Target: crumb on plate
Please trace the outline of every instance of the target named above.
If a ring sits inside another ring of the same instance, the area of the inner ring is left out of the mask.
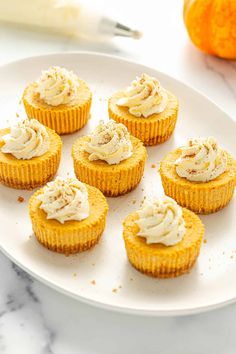
[[[17,200],[19,203],[23,203],[25,199],[21,196],[19,196]]]

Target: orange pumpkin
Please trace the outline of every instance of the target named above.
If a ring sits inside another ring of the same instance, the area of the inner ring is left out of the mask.
[[[184,5],[184,21],[190,37],[194,44],[203,51],[223,58],[236,59],[236,0],[185,0]]]

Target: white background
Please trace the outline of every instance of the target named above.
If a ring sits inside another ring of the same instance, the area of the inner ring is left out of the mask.
[[[1,279],[0,296],[0,353],[25,353],[85,354],[99,353],[103,354],[130,353],[144,354],[148,353],[175,354],[223,353],[228,354],[235,353],[236,305],[232,305],[220,310],[195,316],[172,318],[151,318],[119,314],[96,309],[80,303],[57,293],[31,278],[0,254],[0,275]],[[46,36],[4,26],[0,26],[0,64],[28,56],[61,51],[92,50],[100,51],[134,59],[141,63],[150,65],[183,81],[204,93],[235,119],[236,105],[236,62],[226,61],[205,55],[193,47],[188,38],[182,20],[182,1],[173,0],[115,1],[98,1],[106,11],[114,15],[122,22],[134,25],[144,31],[144,38],[137,42],[126,39],[116,39],[109,43],[87,43],[66,38],[62,39],[54,36]]]

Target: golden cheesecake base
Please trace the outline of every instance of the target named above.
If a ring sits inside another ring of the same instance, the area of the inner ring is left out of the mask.
[[[182,240],[178,244],[171,246],[166,246],[162,244],[147,244],[145,238],[136,235],[138,234],[139,228],[135,222],[139,218],[136,212],[129,214],[123,223],[123,236],[128,258],[132,266],[144,274],[159,278],[169,278],[176,277],[188,272],[192,267],[194,265],[199,254],[202,241],[204,234],[204,227],[199,217],[192,212],[186,209],[183,209],[183,217],[185,221],[186,232]]]
[[[80,181],[87,183],[96,187],[107,196],[115,197],[127,193],[136,187],[142,178],[147,155],[146,149],[141,141],[136,138],[131,136],[131,140],[133,148],[133,152],[132,156],[116,165],[110,165],[106,162],[101,160],[94,161],[90,161],[88,157],[89,155],[84,149],[85,145],[89,142],[90,138],[88,136],[84,136],[75,141],[72,148],[72,156],[74,163],[74,168],[75,174]]]
[[[53,106],[48,105],[40,99],[39,94],[35,92],[36,84],[32,83],[27,86],[23,94],[23,101],[26,113],[29,118],[34,118],[44,125],[56,131],[59,135],[72,133],[82,128],[87,122],[89,118],[92,99],[92,94],[86,83],[82,80],[79,79],[79,86],[77,96],[71,103],[65,105]]]
[[[29,214],[31,219],[33,231],[38,241],[44,246],[50,250],[60,253],[69,254],[85,251],[97,244],[100,239],[105,226],[108,209],[108,205],[106,199],[99,190],[91,186],[86,185],[88,190],[88,194],[90,209],[89,216],[85,219],[81,221],[67,221],[63,224],[56,220],[46,218],[46,214],[40,207],[41,203],[36,197],[43,192],[43,188],[35,192],[30,199],[29,204]]]
[[[147,118],[141,117],[136,117],[129,113],[128,107],[122,107],[117,105],[117,101],[123,96],[123,92],[118,92],[113,95],[109,100],[108,105],[108,109],[109,117],[120,123],[124,124],[132,135],[138,138],[147,146],[159,144],[167,141],[173,132],[176,124],[179,106],[177,99],[172,93],[168,92],[168,103],[166,109],[162,112],[158,114],[153,114]]]
[[[236,162],[229,153],[227,153],[228,161],[226,171],[215,179],[206,183],[189,181],[185,178],[179,177],[176,172],[175,162],[181,155],[181,149],[179,148],[170,153],[161,161],[160,170],[161,179],[165,194],[176,200],[178,204],[200,214],[207,214],[215,212],[225,207],[231,200],[234,192],[236,180]]]
[[[12,188],[21,189],[32,189],[43,185],[53,179],[58,169],[61,157],[62,143],[60,136],[56,134],[52,129],[46,128],[50,138],[50,147],[48,151],[41,156],[32,158],[33,159],[25,160],[15,158],[12,154],[0,152],[0,182]],[[2,137],[10,132],[9,128],[0,130],[0,139],[1,145],[5,145],[3,144]]]

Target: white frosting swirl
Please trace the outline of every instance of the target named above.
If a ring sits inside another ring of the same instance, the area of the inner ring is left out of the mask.
[[[182,153],[180,158],[176,162],[176,171],[179,176],[187,179],[194,182],[206,182],[214,179],[220,175],[225,172],[227,165],[227,156],[225,151],[219,147],[216,140],[212,136],[207,138],[202,138],[190,139],[187,144],[187,146],[182,147]]]
[[[68,179],[64,180],[58,176],[55,181],[47,183],[47,184],[44,188],[43,193],[36,198],[41,201],[40,209],[44,210],[47,215],[47,219],[53,219],[57,220],[61,223],[64,224],[65,221],[72,220],[81,221],[89,216],[89,207],[88,194],[86,186],[81,182],[75,179]]]
[[[23,159],[25,160],[45,154],[49,150],[50,144],[50,139],[47,131],[45,127],[35,119],[26,119],[17,123],[11,127],[10,133],[2,137],[2,139],[5,143],[1,149],[2,153],[10,153],[18,159]]]
[[[68,69],[57,67],[59,66],[54,66],[43,72],[40,78],[37,82],[36,92],[38,92],[41,100],[49,105],[53,106],[57,106],[63,104],[67,104],[73,100],[76,96],[79,85],[78,79],[76,75],[71,71],[66,70]]]
[[[137,211],[139,218],[136,222],[140,229],[137,235],[146,238],[146,244],[161,243],[167,246],[174,245],[181,241],[184,235],[186,230],[185,226],[185,222],[182,215],[182,208],[171,198],[165,196],[162,198],[157,199],[152,202],[146,202],[142,208]]]
[[[117,106],[125,106],[129,108],[129,113],[137,117],[142,117],[146,118],[153,114],[157,114],[163,112],[167,105],[168,100],[168,96],[164,88],[162,88],[158,80],[146,74],[142,74],[141,77],[137,77],[131,84],[123,93],[124,97],[120,98],[117,102]]]
[[[130,135],[126,127],[122,123],[117,123],[113,120],[109,120],[109,122],[100,121],[100,124],[96,128],[90,137],[90,140],[85,147],[85,151],[89,153],[89,161],[102,160],[106,161],[110,165],[115,164],[119,164],[123,160],[129,158],[132,154],[132,144],[130,139]]]

